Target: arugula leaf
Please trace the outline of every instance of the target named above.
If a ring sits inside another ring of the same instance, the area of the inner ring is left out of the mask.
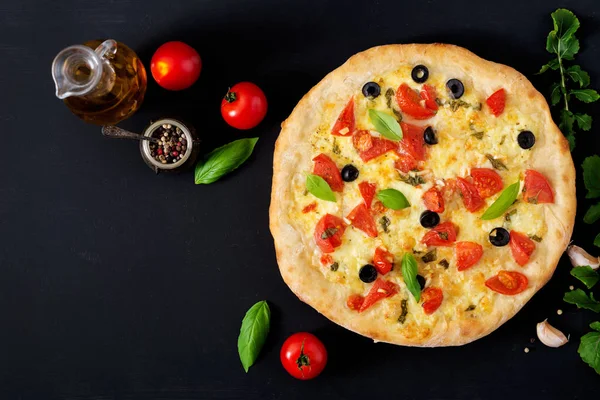
[[[563,301],[571,304],[575,304],[578,308],[582,308],[597,312],[600,312],[600,303],[594,297],[592,292],[589,296],[581,289],[576,289],[564,294]]]
[[[583,283],[590,290],[600,279],[600,275],[594,270],[589,266],[579,266],[573,268],[570,273],[573,276]]]
[[[593,224],[594,223],[600,219],[600,203],[595,204],[597,205],[592,205],[585,214],[583,219],[585,223],[589,224]]]
[[[573,133],[571,133],[567,135],[566,138],[569,144],[570,149],[571,153],[574,149],[576,145],[575,137]]]
[[[600,247],[600,232],[595,238],[593,244],[598,247]]]
[[[562,94],[561,87],[562,86],[558,83],[553,83],[551,87],[551,104],[554,106],[558,104],[560,102]]]
[[[573,95],[579,100],[583,102],[588,103],[594,102],[600,99],[600,94],[598,94],[595,90],[591,89],[577,89],[575,90],[571,90],[569,94]]]
[[[409,202],[406,198],[403,193],[395,189],[390,188],[379,191],[376,196],[378,200],[382,202],[385,207],[395,210],[398,210],[406,208],[410,206]]]
[[[592,117],[587,114],[575,113],[574,116],[576,122],[580,130],[589,131],[591,128],[592,121]]]
[[[596,332],[590,332],[581,337],[580,344],[578,350],[581,358],[585,362],[599,374],[600,374],[600,322],[594,322],[589,325]]]
[[[588,73],[582,70],[579,65],[573,65],[566,69],[566,75],[570,78],[576,83],[580,83],[580,88],[587,87],[590,83],[590,77]]]
[[[583,169],[583,173],[584,183],[588,191],[586,198],[595,198],[600,197],[600,156],[596,155],[585,158],[582,165]]]
[[[561,109],[560,117],[559,128],[563,133],[563,134],[567,135],[573,132],[573,126],[575,119],[575,118],[572,112],[568,110],[564,109],[562,111]]]
[[[259,301],[248,310],[243,319],[238,340],[238,353],[244,369],[247,373],[256,360],[266,340],[270,327],[270,309],[266,301]]]
[[[369,118],[371,122],[374,126],[377,131],[383,136],[389,139],[395,141],[400,141],[403,137],[403,133],[399,124],[397,120],[391,115],[384,112],[373,109],[369,109],[368,112]]]
[[[551,14],[553,21],[554,27],[554,31],[558,37],[567,37],[572,35],[580,28],[580,23],[577,17],[570,11],[566,9],[558,9]]]
[[[503,214],[515,201],[519,193],[520,181],[518,181],[505,188],[498,198],[490,206],[484,213],[481,217],[482,220],[489,220],[497,218]]]
[[[237,140],[220,147],[207,154],[203,160],[199,161],[195,168],[195,184],[210,184],[220,179],[220,178],[236,169],[246,161],[250,156],[259,138],[247,138]]]
[[[328,201],[336,202],[336,198],[328,183],[321,177],[317,175],[312,174],[308,174],[306,181],[306,189],[317,198]]]
[[[567,60],[573,60],[575,54],[577,54],[580,48],[579,40],[574,37],[565,37],[558,39],[558,45],[556,53],[561,58]]]
[[[407,288],[415,298],[415,301],[420,302],[421,288],[417,279],[418,268],[416,258],[410,253],[405,253],[403,256],[401,266],[402,274],[405,284]]]
[[[559,68],[559,64],[557,59],[553,59],[543,66],[537,74],[541,74],[545,72],[549,69],[556,70]]]

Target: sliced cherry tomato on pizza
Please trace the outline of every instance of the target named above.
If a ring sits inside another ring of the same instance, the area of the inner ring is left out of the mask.
[[[542,203],[554,203],[554,195],[551,187],[544,175],[534,170],[529,169],[525,171],[524,190],[524,201],[535,204]]]
[[[436,187],[432,187],[426,191],[423,195],[423,199],[425,206],[428,210],[433,212],[440,213],[444,212],[445,207],[444,200],[443,196],[440,190]]]
[[[443,300],[443,293],[441,289],[436,287],[429,287],[422,290],[421,297],[423,301],[422,307],[423,307],[425,314],[429,315],[435,312],[440,306]]]
[[[329,254],[325,254],[321,256],[320,260],[321,264],[329,266],[330,265],[333,263],[333,259]]]
[[[425,100],[425,104],[426,108],[431,109],[429,110],[437,111],[439,107],[436,102],[437,94],[435,87],[424,83],[420,94],[422,99]]]
[[[346,303],[348,307],[352,310],[357,311],[359,311],[364,302],[365,298],[361,295],[357,294],[351,294],[347,299]]]
[[[313,170],[313,173],[323,178],[329,185],[333,192],[340,192],[343,190],[344,184],[339,170],[334,161],[328,156],[324,154],[320,154],[312,159],[315,163]]]
[[[342,219],[336,216],[330,214],[326,214],[317,223],[314,234],[314,238],[317,245],[323,253],[330,253],[342,244],[342,237],[346,227],[346,225]]]
[[[464,241],[462,242],[457,242],[455,252],[456,250],[457,267],[458,271],[462,271],[466,270],[470,268],[478,262],[481,258],[483,254],[483,247],[479,244],[474,242]]]
[[[363,181],[357,186],[359,186],[359,190],[367,208],[371,208],[372,202],[376,192],[376,185],[365,181]]]
[[[374,220],[369,210],[363,202],[353,209],[347,217],[351,222],[353,226],[360,230],[364,232],[371,237],[377,237],[377,228]]]
[[[379,214],[383,213],[385,212],[387,208],[385,207],[381,201],[378,200],[373,203],[373,209],[374,213]]]
[[[488,97],[486,103],[489,108],[491,113],[497,118],[504,110],[506,101],[506,93],[503,88],[498,90]]]
[[[432,229],[424,235],[421,241],[424,244],[428,246],[451,246],[456,240],[456,228],[452,222],[447,221],[438,225]]]
[[[528,280],[526,276],[516,271],[508,271],[502,270],[495,276],[489,279],[484,284],[490,289],[501,294],[508,295],[515,295],[524,291],[528,285]]]
[[[491,169],[487,168],[472,168],[470,174],[473,180],[473,184],[474,184],[481,198],[485,199],[499,192],[503,189],[503,182],[501,176],[495,171]]]
[[[352,97],[347,104],[338,117],[332,129],[331,134],[338,136],[349,136],[353,134],[355,129],[354,101]]]
[[[425,158],[425,144],[423,136],[424,128],[414,125],[402,122],[400,123],[403,134],[403,139],[399,143],[398,154],[406,154],[412,156],[417,161],[423,161]]]
[[[373,284],[370,290],[366,296],[358,312],[363,312],[379,301],[385,298],[390,297],[398,293],[399,288],[397,284],[385,280],[379,277]]]
[[[396,93],[396,100],[401,111],[415,119],[428,119],[435,115],[436,112],[421,105],[421,98],[418,93],[414,90],[406,83],[402,83]]]
[[[355,148],[359,153],[359,155],[365,163],[390,151],[397,150],[398,146],[397,142],[372,136],[368,131],[360,130],[353,135],[353,144]]]
[[[522,233],[515,231],[510,231],[510,239],[509,244],[513,257],[519,266],[523,266],[528,263],[531,255],[534,251],[536,247],[535,242],[526,235]]]
[[[393,254],[381,247],[378,247],[375,251],[373,259],[373,263],[379,274],[384,275],[391,271],[393,264],[394,258]]]
[[[463,200],[463,202],[468,211],[473,212],[478,210],[483,207],[485,203],[478,191],[476,186],[463,178],[457,177],[456,183],[461,193]]]
[[[416,160],[411,155],[405,154],[399,154],[399,158],[395,161],[394,166],[397,169],[405,173],[418,169],[418,164]]]

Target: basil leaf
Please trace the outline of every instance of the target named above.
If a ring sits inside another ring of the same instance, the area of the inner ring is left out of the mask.
[[[599,274],[589,266],[579,266],[572,269],[570,273],[573,276],[583,283],[590,290],[600,279]]]
[[[416,259],[413,255],[409,253],[405,253],[403,256],[401,266],[402,274],[405,284],[407,288],[412,294],[417,302],[420,302],[421,289],[417,279],[418,268]]]
[[[600,203],[595,204],[597,205],[592,205],[585,214],[583,219],[585,223],[590,224],[594,223],[600,219]]]
[[[245,162],[252,153],[258,138],[248,138],[234,141],[218,148],[206,155],[203,160],[199,161],[195,168],[195,184],[209,184],[218,180],[223,176],[233,171]]]
[[[378,132],[383,136],[389,139],[395,141],[400,141],[403,137],[403,133],[398,122],[392,115],[373,109],[369,109],[368,112],[370,121],[374,126],[377,132]]]
[[[403,194],[399,191],[395,189],[390,188],[379,191],[376,196],[386,207],[394,210],[398,210],[406,208],[410,206],[409,202]]]
[[[481,217],[482,220],[491,220],[497,218],[503,214],[514,202],[519,194],[520,180],[504,189],[500,196],[490,206],[484,213]]]
[[[582,289],[576,289],[564,294],[563,301],[571,304],[575,304],[578,308],[582,308],[590,310],[596,312],[600,312],[600,303],[594,297],[592,292],[589,297]]]
[[[317,175],[312,174],[308,174],[306,181],[306,189],[317,198],[328,201],[335,202],[336,198],[328,183],[321,177]]]
[[[595,155],[586,158],[582,164],[583,170],[583,174],[584,182],[585,186],[588,191],[586,198],[593,198],[600,197],[600,156]]]
[[[600,375],[600,322],[594,322],[589,325],[595,332],[590,332],[581,337],[578,352],[583,361],[587,363],[591,367]]]
[[[259,301],[248,310],[243,319],[238,340],[238,353],[244,369],[247,373],[256,360],[264,344],[270,328],[270,309],[266,301]]]

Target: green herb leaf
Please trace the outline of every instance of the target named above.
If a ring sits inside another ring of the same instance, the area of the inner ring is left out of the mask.
[[[380,225],[381,225],[382,229],[385,233],[389,233],[389,229],[388,229],[391,223],[390,219],[386,216],[382,216],[379,221]]]
[[[600,94],[598,94],[595,90],[591,89],[577,89],[569,91],[572,96],[573,95],[579,100],[583,102],[588,103],[594,102],[600,99]]]
[[[583,283],[590,290],[600,279],[599,274],[589,266],[579,266],[572,269],[570,273],[573,276]]]
[[[562,96],[561,87],[559,83],[553,83],[551,86],[551,103],[553,106],[557,105],[560,101]]]
[[[563,133],[563,134],[568,136],[569,134],[573,133],[573,126],[575,119],[575,118],[572,112],[568,110],[564,109],[562,111],[561,109],[560,117],[559,128]]]
[[[594,223],[600,219],[600,203],[595,204],[597,205],[592,205],[585,214],[583,219],[585,223],[590,224]]]
[[[243,319],[238,340],[238,353],[244,369],[247,373],[256,360],[266,340],[270,327],[270,309],[266,301],[259,301],[248,310]]]
[[[482,220],[489,220],[497,218],[501,216],[514,202],[519,194],[520,182],[518,181],[504,189],[496,201],[494,201],[481,217]]]
[[[557,53],[559,57],[568,60],[572,60],[575,54],[577,54],[580,48],[579,40],[574,37],[566,37],[558,39],[558,46]]]
[[[589,325],[596,332],[590,332],[581,337],[580,344],[578,350],[581,358],[585,362],[599,374],[600,374],[600,322],[594,322]]]
[[[600,247],[600,232],[595,238],[593,244],[598,247]]]
[[[584,182],[585,186],[588,191],[586,198],[595,198],[600,197],[600,156],[595,155],[586,158],[582,164],[583,170],[583,174]]]
[[[559,68],[559,64],[557,59],[553,59],[543,66],[537,74],[541,74],[545,72],[549,69],[556,70]]]
[[[405,322],[407,314],[408,314],[408,303],[407,299],[403,299],[402,301],[401,299],[401,313],[398,319],[398,321],[401,325],[402,324]]]
[[[397,120],[391,115],[384,112],[373,109],[369,109],[368,112],[370,121],[374,126],[377,131],[383,136],[389,139],[394,141],[398,141],[403,138],[403,134],[399,124]]]
[[[418,303],[420,301],[421,289],[417,279],[418,268],[416,259],[413,255],[409,253],[405,253],[403,256],[401,266],[402,274],[405,284],[407,288],[412,294]]]
[[[501,160],[496,159],[490,154],[485,154],[486,158],[489,160],[492,165],[494,169],[501,170],[508,170],[507,166],[500,161]]]
[[[600,302],[596,301],[592,292],[589,296],[581,289],[578,289],[565,293],[563,299],[566,303],[575,304],[578,308],[582,308],[597,312],[600,312]]]
[[[574,116],[576,122],[580,130],[588,131],[591,129],[592,121],[592,117],[587,114],[575,113]]]
[[[401,181],[402,181],[413,186],[418,186],[418,185],[426,183],[425,179],[422,176],[418,175],[409,175],[411,174],[404,175],[400,173],[399,177]]]
[[[437,260],[437,252],[435,248],[434,249],[428,252],[423,256],[421,258],[424,263],[429,263]]]
[[[579,65],[573,65],[565,70],[566,75],[574,81],[574,82],[579,83],[581,88],[588,86],[590,82],[590,77],[588,73],[582,70]]]
[[[575,137],[573,133],[571,133],[567,135],[566,138],[569,144],[570,149],[571,153],[574,149],[576,145]]]
[[[306,189],[317,198],[328,201],[336,202],[336,198],[328,183],[321,177],[317,175],[312,174],[308,174],[306,181]]]
[[[554,31],[559,38],[568,37],[574,34],[580,27],[580,23],[578,19],[570,10],[564,9],[558,9],[552,13],[551,16],[553,20],[554,28],[553,33]]]
[[[195,184],[210,184],[220,179],[220,178],[236,169],[246,161],[250,156],[259,138],[248,138],[246,139],[240,139],[227,144],[216,149],[206,155],[203,160],[199,161],[195,168]]]
[[[394,210],[398,210],[406,208],[410,206],[409,202],[406,198],[403,193],[395,189],[390,188],[379,191],[376,196],[386,207]]]

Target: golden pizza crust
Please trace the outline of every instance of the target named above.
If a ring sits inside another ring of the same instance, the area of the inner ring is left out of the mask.
[[[510,67],[484,60],[465,49],[456,46],[443,44],[408,44],[375,47],[355,55],[328,75],[304,96],[284,123],[274,152],[274,171],[270,210],[270,227],[275,243],[277,259],[283,279],[299,298],[339,325],[375,340],[401,345],[428,347],[462,345],[489,334],[513,316],[551,277],[561,256],[571,237],[576,209],[575,186],[575,171],[567,141],[552,120],[549,108],[544,98],[523,75]],[[343,284],[330,282],[313,264],[313,254],[317,248],[311,235],[305,235],[296,229],[287,212],[294,202],[293,177],[312,169],[312,151],[309,139],[321,123],[320,116],[325,105],[335,104],[335,115],[339,114],[350,97],[360,92],[362,85],[374,76],[380,76],[406,64],[411,65],[423,64],[451,75],[472,82],[490,93],[499,87],[504,87],[508,94],[518,94],[519,111],[536,117],[541,128],[527,168],[537,169],[547,177],[555,192],[555,204],[542,204],[548,230],[543,242],[537,244],[536,251],[525,271],[530,283],[527,290],[513,297],[495,294],[491,311],[473,318],[465,314],[451,317],[432,314],[433,325],[420,330],[417,320],[411,335],[411,326],[399,331],[393,324],[384,323],[380,310],[374,306],[361,314],[346,307],[346,299],[353,291]]]

